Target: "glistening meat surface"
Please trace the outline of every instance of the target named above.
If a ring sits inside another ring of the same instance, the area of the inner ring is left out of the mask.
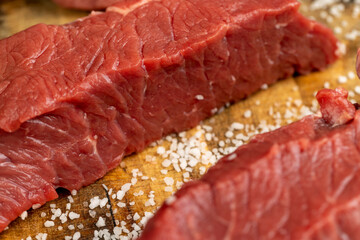
[[[118,165],[123,156],[142,150],[145,146],[167,134],[184,130],[196,125],[226,103],[242,99],[258,89],[263,84],[269,84],[297,73],[304,74],[324,68],[336,59],[336,40],[330,30],[298,14],[299,3],[294,0],[221,1],[179,0],[145,1],[134,5],[120,3],[103,13],[97,13],[73,23],[61,26],[37,25],[0,42],[0,99],[0,231],[25,210],[36,204],[41,204],[57,197],[54,188],[61,187],[71,190],[90,184]]]
[[[355,111],[355,107],[346,101],[347,93],[342,89],[335,90],[323,90],[317,93],[322,112],[326,113],[326,119],[310,115],[295,123],[272,132],[256,136],[250,143],[239,148],[233,153],[223,158],[199,180],[184,185],[182,189],[175,194],[175,200],[171,203],[163,205],[153,219],[149,221],[140,240],[158,239],[178,240],[183,239],[205,239],[209,240],[216,239],[292,239],[296,240],[323,239],[358,239],[360,235],[360,224],[359,220],[360,204],[360,110]]]

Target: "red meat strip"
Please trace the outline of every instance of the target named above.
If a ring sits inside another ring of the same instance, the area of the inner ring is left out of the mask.
[[[182,131],[195,126],[226,103],[239,100],[259,89],[262,84],[270,84],[295,73],[304,74],[324,68],[336,60],[337,41],[329,29],[305,18],[298,13],[299,2],[292,0],[222,0],[162,0],[137,3],[133,5],[120,3],[108,9],[107,13],[95,13],[88,17],[67,25],[59,26],[39,24],[0,42],[0,139],[0,170],[0,194],[7,190],[0,202],[0,232],[12,220],[32,204],[43,203],[56,197],[54,188],[61,187],[71,190],[93,183],[111,169],[117,166],[124,156],[141,150],[150,143],[170,133]],[[29,188],[5,176],[12,167],[17,169],[13,178],[21,178],[36,189]],[[28,201],[17,201],[23,197],[36,196]],[[42,189],[48,194],[36,195]],[[9,184],[14,184],[14,188],[5,188]]]
[[[317,93],[316,97],[318,101],[321,106],[321,111],[322,117],[326,123],[333,125],[337,125],[344,124],[349,121],[353,120],[356,111],[355,106],[347,100],[348,95],[347,91],[341,88],[334,89],[336,90],[325,89]]]
[[[360,205],[360,109],[354,113],[352,108],[344,107],[345,95],[339,96],[339,91],[329,90],[321,90],[318,95],[324,101],[319,101],[322,110],[326,109],[327,119],[311,116],[272,132],[256,136],[250,143],[239,148],[233,153],[223,158],[199,180],[184,185],[182,189],[175,194],[175,200],[171,203],[163,205],[154,217],[148,223],[140,240],[158,239],[178,240],[183,239],[199,240],[226,239],[292,239],[296,240],[325,239],[358,239],[360,235],[360,223],[359,219]],[[347,116],[354,116],[349,122],[335,126],[328,123],[329,115],[334,114],[331,122],[340,123],[343,115],[338,114],[338,108],[343,108]],[[327,109],[331,106],[336,110],[332,112]]]

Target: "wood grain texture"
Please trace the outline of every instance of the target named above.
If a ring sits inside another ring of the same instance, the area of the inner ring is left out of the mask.
[[[55,204],[63,212],[67,211],[66,204],[70,201],[68,192],[59,190],[60,198],[49,203],[36,210],[29,210],[29,216],[24,220],[18,219],[11,224],[7,230],[0,234],[0,238],[5,240],[24,239],[29,236],[33,237],[39,233],[48,233],[48,239],[62,239],[66,236],[72,236],[75,232],[80,231],[82,239],[93,239],[95,229],[99,230],[95,224],[100,216],[105,219],[107,229],[111,231],[118,221],[125,221],[130,231],[134,222],[139,223],[140,220],[132,220],[136,212],[142,217],[145,212],[154,212],[171,193],[165,191],[164,177],[168,176],[174,178],[173,190],[176,190],[176,181],[184,182],[184,171],[177,172],[173,166],[163,167],[162,163],[164,159],[156,152],[159,145],[169,149],[170,142],[164,139],[154,146],[148,148],[142,152],[125,158],[122,165],[110,172],[102,179],[91,185],[80,190],[77,195],[73,197],[74,201],[71,205],[71,211],[81,214],[80,218],[72,220],[68,218],[67,222],[61,224],[58,218],[54,221],[56,227],[44,228],[44,222],[51,219],[52,214],[50,204]],[[219,140],[207,141],[203,131],[201,131],[198,140],[203,143],[204,148],[211,150],[218,147],[219,141],[224,140],[227,146],[232,145],[231,141],[226,142],[225,134],[230,125],[234,122],[240,122],[257,129],[264,120],[269,124],[274,125],[279,124],[283,125],[298,118],[294,115],[286,116],[287,111],[300,112],[303,106],[311,106],[314,101],[314,93],[326,85],[332,88],[340,86],[353,91],[360,83],[357,77],[352,79],[348,78],[347,83],[339,84],[338,78],[342,75],[346,76],[350,72],[355,73],[355,59],[357,47],[357,41],[347,41],[344,34],[360,26],[358,17],[352,17],[353,4],[349,3],[341,17],[334,19],[333,23],[328,23],[319,17],[320,11],[312,12],[308,11],[309,1],[303,1],[302,11],[308,16],[312,16],[332,28],[341,25],[346,25],[343,29],[343,34],[338,34],[339,39],[347,46],[347,53],[341,59],[324,71],[304,76],[283,80],[265,90],[260,91],[247,99],[228,107],[221,113],[207,120],[202,124],[213,128],[212,132]],[[0,1],[0,38],[6,37],[30,26],[41,22],[49,24],[62,24],[87,15],[87,12],[66,10],[58,7],[49,0],[14,0],[12,1]],[[137,177],[137,183],[132,186],[121,202],[126,203],[125,207],[116,206],[120,201],[112,198],[112,194],[120,190],[123,185],[132,181],[134,169],[142,173],[143,177]],[[93,209],[97,213],[94,218],[90,216],[89,207],[85,205],[95,196],[99,196],[101,199],[108,198],[110,203],[108,207]],[[200,177],[200,166],[206,166],[199,163],[190,173],[190,179],[196,179]],[[154,191],[155,206],[144,206],[149,199],[148,195],[150,191]],[[184,133],[188,138],[198,134],[200,127]],[[248,118],[244,117],[244,112],[250,108],[252,115]],[[277,112],[281,118],[270,116],[269,111]],[[360,100],[359,95],[355,94],[351,99]],[[246,135],[248,131],[238,130],[236,134],[242,133]],[[140,196],[133,196],[140,191],[145,193]],[[168,170],[167,174],[160,173],[162,169]],[[83,228],[79,229],[79,224],[83,224]],[[63,226],[62,230],[58,230],[58,226]],[[177,135],[172,138],[182,138]],[[73,225],[75,229],[68,228]],[[211,165],[207,163],[206,168]],[[108,194],[111,188],[112,193]],[[40,216],[45,213],[45,217]]]

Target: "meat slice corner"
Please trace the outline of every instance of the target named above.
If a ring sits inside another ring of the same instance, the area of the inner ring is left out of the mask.
[[[318,103],[319,103],[322,116],[325,122],[331,125],[341,125],[346,123],[349,121],[353,120],[356,111],[355,107],[352,103],[347,100],[348,93],[344,88],[339,87],[334,90],[328,89],[323,89],[318,92],[316,96]]]
[[[319,92],[318,98],[326,119],[312,115],[294,123],[274,131],[256,136],[249,144],[239,147],[236,151],[221,159],[200,180],[187,183],[172,197],[172,201],[164,204],[147,224],[139,240],[179,240],[196,239],[201,240],[230,239],[303,240],[325,239],[330,240],[345,239],[358,239],[360,235],[360,224],[359,220],[360,204],[360,110],[353,112],[344,98],[348,94],[344,89],[331,90],[327,89]],[[342,112],[350,112],[354,120],[349,122],[347,117],[339,113],[339,108],[344,108]],[[323,124],[329,121],[338,125]],[[329,111],[330,107],[337,111]]]

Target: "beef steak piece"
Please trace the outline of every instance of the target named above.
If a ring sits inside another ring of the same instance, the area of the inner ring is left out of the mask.
[[[57,197],[55,189],[60,187],[72,190],[92,183],[117,166],[124,156],[141,150],[150,143],[170,133],[182,131],[195,126],[202,120],[210,116],[226,103],[242,99],[257,90],[264,84],[269,84],[297,73],[304,74],[324,68],[336,60],[337,41],[331,31],[315,22],[307,19],[298,13],[299,3],[295,0],[224,0],[163,0],[129,4],[120,3],[110,8],[104,13],[94,13],[88,17],[66,25],[58,26],[40,24],[0,41],[0,135],[0,231],[4,229],[10,222],[34,204],[42,204]]]
[[[360,110],[353,112],[353,108],[345,107],[346,95],[338,94],[345,90],[323,90],[319,92],[318,97],[322,110],[331,108],[335,111],[326,111],[326,118],[311,116],[272,132],[256,136],[249,144],[240,147],[233,153],[223,158],[200,179],[186,184],[176,194],[173,202],[164,204],[153,218],[147,224],[140,240],[161,239],[173,240],[214,239],[292,239],[296,240],[323,239],[358,239],[360,235],[360,224],[359,220],[360,204]],[[344,115],[353,117],[334,127],[333,123],[340,123]],[[335,121],[328,122],[330,114]],[[339,108],[343,109],[343,115],[339,113]]]

